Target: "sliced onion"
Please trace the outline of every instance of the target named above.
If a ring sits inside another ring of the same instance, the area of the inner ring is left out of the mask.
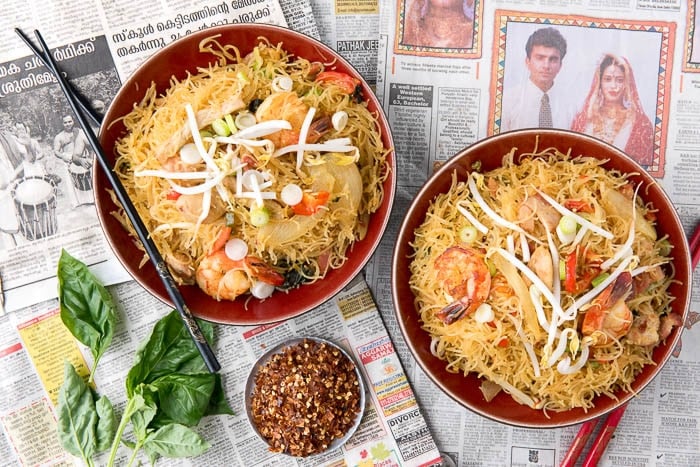
[[[632,221],[629,228],[628,237],[625,242],[614,255],[614,256],[605,261],[601,265],[601,270],[605,271],[622,258],[632,254],[632,244],[635,237],[636,215],[636,202],[637,192],[642,184],[638,184],[636,188],[632,201]]]
[[[487,323],[493,321],[495,317],[495,315],[491,305],[486,303],[482,303],[474,312],[474,318],[477,322],[482,323]]]
[[[225,254],[231,259],[235,261],[243,260],[248,253],[248,246],[246,242],[239,238],[233,238],[228,241],[225,245]]]
[[[250,128],[256,125],[257,121],[255,117],[250,111],[244,111],[237,114],[234,122],[237,128],[241,130],[239,133],[244,129]]]
[[[344,111],[336,111],[333,115],[331,120],[333,127],[336,131],[341,131],[347,125],[348,119],[348,114]]]
[[[282,75],[274,78],[271,84],[271,88],[276,92],[287,92],[292,90],[293,86],[293,81],[290,77]]]
[[[300,186],[293,184],[287,184],[282,190],[280,194],[282,201],[289,206],[293,206],[301,202],[303,198],[303,192]]]
[[[202,159],[201,155],[199,151],[194,143],[187,143],[180,149],[179,153],[180,159],[187,164],[195,164],[199,163]]]
[[[271,296],[275,289],[275,286],[261,281],[254,281],[252,285],[250,290],[252,295],[259,299],[269,298],[267,297]]]

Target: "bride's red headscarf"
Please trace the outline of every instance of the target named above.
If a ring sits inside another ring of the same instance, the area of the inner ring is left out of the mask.
[[[643,110],[643,106],[639,97],[633,72],[628,60],[624,57],[619,57],[609,53],[604,55],[594,74],[592,84],[581,111],[575,117],[572,124],[572,130],[585,133],[589,122],[601,114],[601,109],[604,104],[604,98],[601,89],[601,76],[606,68],[613,65],[621,69],[625,77],[625,87],[622,99],[624,107],[633,114],[634,121],[629,137],[623,149],[627,154],[643,165],[650,165],[653,157],[653,126]]]

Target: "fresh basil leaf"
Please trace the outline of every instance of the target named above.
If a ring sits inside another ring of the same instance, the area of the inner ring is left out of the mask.
[[[112,404],[106,396],[102,396],[95,402],[95,407],[98,417],[98,419],[95,431],[96,437],[96,451],[101,452],[107,450],[111,446],[116,430],[116,420]]]
[[[162,415],[172,422],[189,426],[197,425],[206,412],[215,387],[216,379],[215,375],[210,373],[204,373],[196,375],[186,375],[174,373],[158,378],[150,386],[157,389],[159,416]]]
[[[89,270],[85,264],[74,258],[63,249],[58,264],[57,276],[59,285],[59,293],[60,315],[64,324],[76,339],[90,348],[94,359],[93,372],[103,354],[110,345],[114,332],[116,320],[115,307],[110,294],[98,280]]]
[[[158,408],[157,409],[156,397],[153,390],[145,385],[141,384],[136,389],[134,394],[130,400],[132,407],[132,411],[129,415],[135,437],[139,441],[145,440],[150,432],[149,425],[156,415]]]
[[[58,408],[58,433],[61,444],[72,455],[82,458],[89,466],[91,457],[96,451],[95,425],[98,419],[98,414],[96,410],[92,392],[82,377],[78,375],[72,364],[66,361],[64,365],[64,381],[59,391]]]
[[[190,428],[179,424],[169,424],[160,428],[149,436],[144,445],[144,449],[149,453],[149,459],[153,453],[170,458],[177,458],[195,456],[199,455],[207,451],[212,446],[200,436],[200,435]]]
[[[126,382],[127,394],[130,397],[137,386],[142,383],[150,383],[161,377],[171,373],[181,373],[181,369],[189,373],[205,371],[206,367],[183,322],[178,313],[174,310],[156,323],[148,339],[141,345],[137,351],[134,364],[128,373]],[[213,338],[213,327],[210,323],[199,322],[202,332],[211,343]]]
[[[229,415],[233,415],[234,413],[227,401],[223,387],[221,376],[219,373],[215,374],[216,380],[215,387],[204,415],[221,415],[225,414]]]

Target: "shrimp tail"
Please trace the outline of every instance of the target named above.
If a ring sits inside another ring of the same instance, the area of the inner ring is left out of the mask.
[[[451,324],[459,320],[467,314],[472,309],[473,301],[466,296],[454,301],[446,306],[437,313],[437,317],[446,324]]]
[[[615,281],[613,286],[607,299],[607,303],[610,305],[617,303],[620,300],[625,300],[631,293],[633,289],[633,283],[631,273],[626,271],[621,273]]]

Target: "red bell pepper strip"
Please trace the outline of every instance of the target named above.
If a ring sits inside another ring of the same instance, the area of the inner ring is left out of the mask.
[[[171,200],[173,201],[178,199],[181,195],[179,192],[172,190],[170,190],[166,195],[166,199]]]
[[[307,193],[303,193],[302,201],[292,207],[293,212],[298,215],[312,215],[318,211],[321,207],[327,203],[330,193],[326,191],[320,191],[314,195]]]
[[[573,251],[568,257],[566,261],[565,273],[565,290],[570,293],[576,293],[577,289],[576,282],[577,256],[577,251]]]
[[[315,82],[334,84],[338,86],[347,94],[353,94],[357,86],[360,84],[360,80],[345,73],[333,71],[323,71],[316,76]]]
[[[563,203],[566,208],[571,210],[575,212],[580,212],[591,213],[595,212],[593,206],[589,202],[581,200],[567,200]]]

